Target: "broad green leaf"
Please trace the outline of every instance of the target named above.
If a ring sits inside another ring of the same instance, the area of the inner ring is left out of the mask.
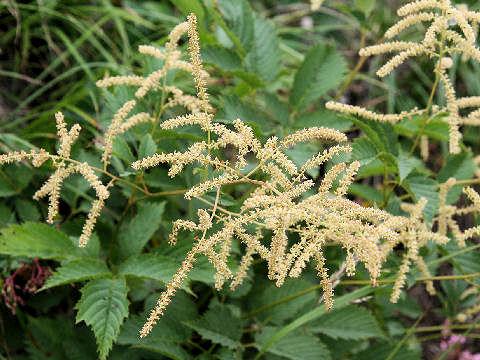
[[[287,337],[282,338],[272,346],[268,348],[267,352],[285,358],[293,360],[319,360],[317,359],[327,360],[331,359],[330,353],[325,345],[315,336],[307,333],[295,332]],[[260,349],[265,345],[268,340],[278,331],[278,328],[272,327],[264,327],[261,331],[257,333],[255,337],[256,347]]]
[[[241,69],[233,69],[235,70],[231,70],[227,71],[227,73],[237,77],[245,82],[249,87],[254,89],[262,87],[266,86],[265,85],[262,79],[257,75],[246,71]]]
[[[314,154],[318,151],[318,146],[314,144],[310,143],[297,143],[294,147],[289,149],[285,151],[288,156],[299,168],[305,164],[312,156]],[[319,167],[312,168],[307,173],[314,178],[318,176],[319,172]]]
[[[16,199],[15,204],[16,211],[21,220],[26,221],[30,221],[34,222],[39,220],[40,218],[40,213],[37,208],[37,205],[31,201],[20,199]]]
[[[183,360],[192,359],[191,355],[186,351],[179,345],[172,342],[158,340],[154,342],[151,341],[147,344],[140,344],[132,346],[135,348],[147,350],[167,357],[167,358],[177,360]],[[143,324],[143,321],[139,324],[140,328]]]
[[[383,162],[384,166],[388,167],[389,173],[393,175],[395,175],[399,173],[399,168],[397,159],[393,154],[385,152],[381,152],[377,154],[377,158],[381,160]]]
[[[274,80],[280,69],[280,55],[279,40],[277,35],[275,26],[269,21],[264,19],[259,16],[256,16],[254,22],[254,36],[252,46],[245,58],[247,69],[251,72],[259,76],[263,81],[268,82]]]
[[[333,46],[318,44],[310,49],[298,71],[296,72],[292,92],[290,98],[290,103],[293,109],[298,111],[304,108],[310,103],[318,99],[328,91],[336,87],[340,84],[347,69],[346,63],[342,57]]]
[[[17,191],[12,183],[12,181],[4,172],[0,172],[0,197],[6,197],[13,196],[18,194],[18,191]]]
[[[7,224],[15,221],[15,216],[13,212],[4,204],[0,202],[0,229],[1,229],[7,225]]]
[[[119,243],[121,248],[121,252],[126,256],[139,254],[143,248],[153,235],[158,228],[160,224],[165,207],[165,202],[148,203],[139,208],[137,215],[132,219],[124,231],[122,231],[119,237]]]
[[[118,273],[125,276],[130,276],[165,282],[168,282],[176,272],[179,266],[173,259],[169,257],[151,253],[146,254],[140,254],[129,257],[125,262],[121,264],[118,270]]]
[[[130,345],[149,346],[158,342],[167,342],[180,343],[190,338],[192,334],[192,329],[183,323],[198,317],[198,315],[195,303],[183,292],[179,290],[175,296],[160,319],[159,319],[149,335],[145,338],[139,338],[139,331],[142,327],[150,311],[155,305],[156,301],[158,300],[159,294],[154,294],[151,298],[147,299],[145,306],[146,310],[142,315],[134,315],[128,318],[122,326],[118,339],[118,344],[125,345]]]
[[[427,203],[425,206],[423,211],[427,224],[430,224],[434,216],[438,212],[439,199],[437,189],[438,191],[438,183],[431,179],[417,173],[412,173],[403,181],[402,185],[413,197],[415,201],[419,200],[423,197],[427,199]]]
[[[235,39],[232,39],[232,35],[236,37],[241,44],[236,44],[236,49],[242,52],[248,52],[253,45],[254,35],[254,16],[249,4],[246,0],[238,0],[234,1],[226,0],[216,0],[219,6],[223,15],[224,24],[226,28],[222,26],[223,24],[219,24],[227,33],[235,44]],[[211,13],[214,14],[215,10]],[[238,47],[240,45],[240,50]]]
[[[254,291],[257,295],[250,300],[249,307],[250,312],[261,308],[289,297],[312,287],[313,285],[301,279],[287,280],[280,288],[271,282],[264,284],[263,282],[259,284],[260,289]],[[297,317],[299,312],[304,309],[308,309],[308,306],[313,306],[318,296],[317,292],[313,291],[277,305],[259,313],[257,316],[260,320],[267,320],[274,324],[282,324],[285,320]]]
[[[400,152],[400,153],[397,159],[398,163],[399,177],[400,175],[400,181],[403,181],[415,168],[415,162],[404,152]]]
[[[468,152],[463,152],[459,154],[448,154],[444,165],[438,174],[437,179],[439,183],[446,182],[451,176],[458,180],[464,180],[471,179],[475,170],[476,166],[473,161],[473,157],[472,153]],[[447,199],[447,204],[452,204],[458,200],[462,192],[462,186],[458,186],[453,188],[448,192]]]
[[[329,336],[335,339],[350,339],[354,340],[365,339],[373,337],[383,337],[383,335],[379,328],[373,315],[367,310],[361,307],[355,306],[349,306],[339,309],[335,309],[325,314],[310,324],[309,330],[315,333],[321,333]]]
[[[264,92],[265,101],[266,103],[265,105],[267,109],[274,117],[277,122],[283,125],[287,125],[289,121],[289,110],[287,104],[281,100],[277,94],[266,92]]]
[[[375,344],[369,346],[368,349],[362,351],[354,355],[351,359],[354,360],[383,360],[387,359],[394,347],[391,343],[383,342]],[[396,353],[391,360],[419,360],[422,358],[418,352],[408,348],[407,345],[403,345]]]
[[[376,1],[377,0],[355,0],[355,3],[360,10],[364,13],[365,17],[368,17],[375,7]]]
[[[362,119],[352,116],[347,116],[348,119],[361,129],[372,143],[377,151],[382,152],[390,153],[396,156],[398,155],[398,140],[396,134],[392,125],[388,123],[381,123],[368,119]]]
[[[202,59],[206,62],[211,63],[223,71],[227,70],[242,69],[242,63],[241,59],[234,51],[224,47],[217,45],[209,45],[202,47]]]
[[[36,223],[28,222],[21,225],[12,224],[7,228],[3,230],[0,239],[0,254],[33,258],[64,260],[70,260],[82,257],[83,250],[77,247],[71,239],[61,231],[42,223]]]
[[[260,110],[245,103],[235,96],[222,96],[223,108],[223,112],[216,115],[216,119],[226,123],[230,123],[237,119],[240,119],[246,123],[255,125],[261,128],[261,130],[265,133],[271,132],[273,119],[269,117]]]
[[[142,139],[140,145],[138,152],[138,158],[141,159],[154,155],[156,151],[156,145],[152,138],[153,137],[149,134],[145,134]]]
[[[27,315],[26,317],[28,329],[30,336],[25,337],[25,346],[24,350],[29,354],[29,359],[42,360],[69,360],[92,359],[96,359],[96,349],[94,337],[86,327],[82,326],[78,326],[74,327],[74,321],[72,317],[68,315],[52,317],[46,315],[36,314],[35,317]],[[15,359],[25,359],[23,356],[19,357],[15,356]]]
[[[321,110],[319,111],[302,113],[295,121],[293,125],[296,128],[304,128],[315,127],[322,126],[320,127],[332,128],[337,130],[342,131],[349,129],[352,125],[351,121],[344,117],[340,117],[336,114],[330,111]]]
[[[200,1],[198,0],[171,0],[172,3],[182,11],[185,16],[187,16],[191,13],[194,13],[197,17],[199,23],[202,23],[204,15],[204,10],[202,5]]]
[[[449,141],[449,130],[448,123],[442,120],[442,116],[437,116],[429,121],[424,130],[424,134],[433,139],[444,141]],[[399,134],[410,136],[416,136],[420,131],[422,127],[423,123],[423,116],[415,116],[409,119],[408,118],[394,125],[395,131]]]
[[[382,202],[382,193],[378,190],[369,185],[367,185],[359,183],[352,183],[349,188],[349,193],[356,196],[363,198],[363,199],[375,202],[378,204]]]
[[[301,326],[316,319],[327,312],[326,307],[322,305],[301,316],[289,324],[283,327],[267,339],[257,355],[254,359],[260,359],[265,352],[278,341]],[[367,295],[374,291],[374,288],[370,286],[366,286],[348,293],[335,299],[334,308],[339,309],[346,306],[352,301],[358,299]],[[379,286],[377,289],[381,288],[383,286]]]
[[[94,259],[90,259],[81,259],[62,264],[48,279],[44,286],[39,290],[45,290],[53,287],[100,277],[105,277],[111,275],[111,273],[104,261]]]
[[[458,254],[451,258],[450,261],[453,265],[459,272],[463,274],[467,274],[480,273],[480,253],[478,249],[474,248],[468,244],[466,248],[460,249],[456,243],[450,242],[445,246],[449,254],[453,254],[458,252]],[[480,278],[477,278],[470,280],[480,284]]]
[[[123,278],[100,278],[89,281],[81,290],[82,295],[75,307],[78,311],[76,319],[77,323],[83,321],[92,328],[96,338],[100,359],[106,359],[109,352],[119,333],[120,327],[123,321],[128,315],[127,287]]]
[[[196,331],[205,339],[212,341],[213,343],[220,344],[229,348],[236,348],[240,346],[240,339],[242,335],[242,328],[240,319],[234,315],[228,307],[218,304],[213,306],[204,314],[199,319],[184,323]]]
[[[135,161],[136,159],[133,154],[128,144],[122,136],[117,136],[114,141],[113,146],[113,154],[117,156],[127,163],[131,163]]]
[[[360,162],[361,168],[377,159],[377,151],[374,146],[372,142],[368,139],[364,137],[356,138],[352,145],[351,161],[355,160]]]

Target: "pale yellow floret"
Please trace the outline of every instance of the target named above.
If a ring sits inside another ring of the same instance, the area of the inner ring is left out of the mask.
[[[397,51],[404,51],[412,48],[418,46],[418,44],[414,42],[395,41],[382,44],[374,45],[366,47],[360,49],[359,55],[364,57],[369,56],[382,54]]]
[[[404,18],[398,22],[386,31],[385,37],[389,39],[394,37],[407,28],[416,24],[423,22],[434,20],[438,15],[429,11],[428,13],[421,13],[409,15]]]
[[[104,198],[99,198],[101,199],[94,200],[90,211],[88,214],[87,219],[83,227],[81,235],[79,239],[79,247],[84,247],[87,245],[90,238],[98,217],[99,217],[104,206]]]
[[[420,139],[420,153],[423,161],[425,162],[428,160],[429,156],[429,141],[428,136],[424,135],[422,135]]]
[[[160,59],[166,59],[167,55],[161,50],[153,46],[149,45],[140,45],[138,48],[139,53],[153,56],[154,57]]]
[[[301,142],[305,142],[314,139],[319,139],[329,141],[333,141],[338,143],[347,141],[347,138],[345,134],[339,131],[332,129],[321,127],[311,127],[311,128],[300,130],[290,135],[286,136],[282,142],[280,143],[282,147],[287,148],[293,146],[297,143]]]
[[[136,86],[140,86],[144,83],[144,78],[139,76],[133,75],[130,75],[126,76],[117,76],[107,77],[103,79],[96,82],[96,86],[99,87],[103,88],[113,86],[123,85]]]
[[[397,15],[400,16],[406,16],[415,13],[425,9],[431,9],[440,8],[442,7],[442,3],[436,0],[417,0],[419,1],[414,1],[407,4],[403,6],[397,10]]]
[[[417,44],[406,50],[401,52],[397,55],[392,58],[385,64],[376,72],[377,76],[384,77],[391,73],[397,67],[404,63],[404,61],[410,57],[418,56],[428,52],[427,48],[421,44]]]
[[[324,0],[311,0],[311,11],[315,11],[319,9],[321,7]]]
[[[132,100],[126,102],[117,112],[112,120],[112,121],[105,134],[104,141],[104,147],[102,157],[102,162],[107,166],[113,150],[113,144],[115,137],[121,133],[121,129],[123,121],[128,115],[136,104],[136,100]]]
[[[402,120],[402,119],[410,117],[417,114],[420,114],[424,111],[415,109],[409,112],[403,112],[399,114],[380,114],[366,109],[361,107],[341,103],[332,101],[328,101],[325,105],[327,109],[340,112],[359,116],[368,119],[375,120],[381,122],[386,122],[395,123]]]

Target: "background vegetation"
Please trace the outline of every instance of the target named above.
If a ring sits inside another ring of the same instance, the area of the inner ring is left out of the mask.
[[[0,331],[0,358],[11,359],[186,359],[247,359],[263,357],[267,359],[473,359],[480,350],[479,315],[464,312],[479,302],[480,245],[476,239],[460,250],[453,242],[442,246],[432,245],[421,251],[435,279],[436,296],[427,295],[421,274],[413,270],[408,276],[408,287],[397,304],[389,303],[392,276],[401,264],[401,256],[388,258],[379,287],[370,287],[367,270],[360,268],[354,279],[342,280],[335,289],[335,309],[327,313],[320,305],[321,293],[315,269],[309,267],[301,279],[289,280],[280,288],[266,278],[265,264],[257,262],[245,283],[235,292],[213,288],[214,269],[203,257],[150,336],[141,340],[137,334],[156,299],[192,245],[193,236],[185,235],[174,248],[167,245],[173,219],[194,218],[201,201],[186,202],[182,195],[197,179],[183,175],[169,179],[166,166],[153,169],[140,178],[128,165],[155,152],[169,152],[199,138],[194,131],[179,132],[158,130],[152,136],[141,128],[116,140],[112,164],[121,179],[152,189],[160,195],[146,200],[124,185],[113,190],[87,248],[78,250],[72,239],[78,238],[94,195],[81,177],[70,177],[63,185],[60,217],[54,226],[44,225],[48,204],[31,198],[51,172],[47,167],[36,169],[25,163],[0,167]],[[217,120],[229,124],[238,117],[253,127],[257,137],[282,136],[304,127],[323,126],[345,131],[353,142],[353,158],[362,162],[359,181],[352,186],[349,197],[367,206],[377,206],[401,215],[400,200],[425,197],[429,200],[425,216],[434,217],[438,203],[437,185],[452,176],[458,180],[471,179],[476,168],[473,157],[480,152],[478,128],[470,127],[463,131],[466,151],[454,156],[448,154],[448,127],[433,124],[427,131],[433,140],[427,165],[393,166],[386,153],[419,131],[418,121],[401,122],[391,133],[380,132],[373,125],[326,111],[323,104],[332,99],[394,113],[426,103],[433,84],[431,66],[419,59],[381,81],[374,75],[381,58],[358,58],[359,48],[381,41],[384,31],[395,22],[400,1],[330,0],[314,13],[308,3],[276,0],[66,1],[40,0],[23,3],[11,0],[0,3],[0,152],[42,147],[54,152],[56,144],[55,112],[62,110],[70,123],[79,122],[83,131],[72,152],[75,158],[101,168],[98,158],[98,139],[119,107],[133,95],[123,88],[107,91],[94,86],[106,74],[148,74],[159,65],[137,52],[138,44],[165,45],[167,33],[191,12],[197,13],[203,58],[211,75],[208,85]],[[480,95],[479,64],[461,63],[451,71],[462,94]],[[305,144],[290,151],[289,157],[299,165],[320,149],[320,144]],[[333,245],[327,249],[328,268],[332,274],[342,266],[346,254]],[[235,189],[222,195],[222,206],[234,212],[237,207]],[[186,75],[176,74],[175,81],[185,92],[194,93],[192,82]],[[384,172],[399,183],[385,188]],[[309,174],[319,180],[326,169]],[[475,0],[467,4],[475,11],[480,9]],[[459,192],[452,201],[466,202]],[[176,115],[175,109],[163,115],[166,119]]]

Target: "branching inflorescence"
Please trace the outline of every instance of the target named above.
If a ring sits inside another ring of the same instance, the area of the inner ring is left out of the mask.
[[[377,71],[378,77],[385,77],[409,58],[425,55],[435,63],[434,70],[436,78],[429,101],[424,109],[414,109],[396,114],[384,114],[373,112],[358,106],[348,105],[333,101],[326,104],[327,108],[336,111],[351,114],[378,121],[395,123],[415,115],[421,115],[425,118],[423,128],[429,120],[440,114],[446,114],[445,120],[449,125],[449,148],[451,153],[460,153],[459,143],[462,137],[459,129],[460,125],[480,125],[480,109],[475,110],[464,116],[459,113],[462,108],[480,108],[480,97],[476,96],[471,97],[457,98],[454,85],[446,71],[453,66],[453,59],[455,54],[461,54],[463,60],[472,59],[480,63],[480,51],[476,46],[476,32],[473,28],[480,23],[480,13],[467,10],[465,5],[454,7],[449,0],[417,0],[409,3],[400,8],[396,13],[403,18],[385,32],[385,38],[392,39],[410,27],[422,23],[430,23],[421,42],[405,41],[393,41],[360,49],[360,56],[369,56],[399,52]],[[445,107],[433,106],[432,102],[434,93],[439,82],[443,87],[446,100]],[[422,148],[425,153],[427,137],[423,137],[423,144]],[[425,158],[427,154],[421,154]]]
[[[107,173],[115,137],[142,123],[151,123],[154,130],[162,114],[138,113],[131,115],[137,101],[152,91],[162,90],[162,109],[179,105],[188,109],[188,114],[163,121],[158,125],[165,130],[188,126],[198,126],[204,134],[204,140],[193,143],[186,150],[169,153],[158,153],[134,162],[131,166],[137,171],[167,163],[170,177],[174,177],[191,165],[199,165],[203,170],[203,180],[185,192],[185,199],[199,198],[211,207],[198,210],[198,222],[183,219],[175,220],[170,237],[170,245],[175,245],[181,231],[197,233],[193,246],[162,294],[140,333],[142,337],[147,336],[191,271],[198,255],[205,255],[216,269],[215,285],[220,289],[228,280],[233,290],[243,282],[255,256],[264,259],[268,268],[268,277],[281,287],[287,277],[298,278],[309,263],[313,262],[323,288],[325,305],[331,309],[333,302],[333,284],[329,275],[324,250],[327,245],[338,245],[346,250],[345,267],[348,276],[355,275],[356,263],[362,262],[370,275],[371,283],[375,285],[387,256],[400,244],[406,249],[391,299],[397,302],[411,264],[415,264],[425,277],[430,277],[429,271],[418,250],[429,241],[442,244],[447,242],[446,227],[455,228],[451,216],[457,214],[442,202],[438,221],[441,231],[433,233],[422,215],[426,200],[422,198],[415,204],[403,204],[402,208],[409,216],[394,216],[383,210],[365,207],[347,198],[346,194],[360,166],[359,162],[346,163],[335,161],[336,156],[351,152],[346,135],[334,129],[314,127],[297,131],[280,140],[274,136],[261,143],[252,129],[239,119],[228,125],[216,121],[207,90],[208,73],[202,67],[195,14],[191,14],[187,21],[174,27],[164,50],[149,46],[139,46],[140,53],[164,60],[164,66],[145,77],[135,76],[108,76],[96,83],[101,87],[123,85],[137,87],[134,100],[127,101],[114,116],[104,136],[102,160],[105,169],[97,169],[70,158],[70,150],[80,131],[79,125],[74,125],[68,132],[61,112],[56,114],[60,147],[56,156],[45,151],[17,152],[0,156],[0,164],[31,159],[36,167],[51,159],[56,170],[34,197],[49,196],[50,203],[48,221],[53,222],[57,212],[61,184],[70,174],[79,173],[89,182],[97,195],[80,237],[80,246],[86,245],[109,192],[94,172]],[[464,33],[454,45],[473,50],[472,37],[468,21],[479,21],[476,14],[453,9],[448,2],[419,1],[401,9],[402,15],[417,17],[393,28],[391,35],[414,23],[431,17],[422,13],[423,9],[440,7],[442,13],[439,19],[455,19]],[[424,53],[435,58],[435,49],[440,45],[436,39],[414,48],[397,42],[389,46],[366,48],[364,55],[389,51],[410,51],[399,59]],[[251,189],[242,197],[240,212],[232,212],[219,206],[224,186],[240,183],[248,184]],[[323,149],[299,166],[287,156],[286,150],[299,143],[313,140],[323,143]],[[393,122],[422,111],[416,110],[397,115],[381,115],[356,107],[331,102],[329,107],[381,121]],[[196,87],[196,96],[188,95],[166,81],[169,70],[181,70],[191,73]],[[235,273],[229,266],[233,241],[243,244],[244,252]],[[448,39],[449,24],[434,17],[435,30],[430,31],[430,40],[439,32]],[[177,43],[186,32],[189,40],[189,61],[183,60]],[[315,183],[308,175],[309,171],[320,166],[327,169],[322,181]],[[452,100],[457,108],[480,105],[478,98]],[[466,193],[479,210],[480,198],[473,190]],[[217,194],[212,204],[201,196],[212,190]],[[450,84],[442,66],[436,70],[445,84]],[[453,43],[442,50],[446,55],[456,51]],[[235,150],[233,158],[225,156],[226,147]],[[434,293],[433,285],[427,282],[427,291]],[[389,65],[392,69],[398,65],[397,60]],[[440,63],[447,58],[439,56]],[[111,187],[116,179],[112,176]]]

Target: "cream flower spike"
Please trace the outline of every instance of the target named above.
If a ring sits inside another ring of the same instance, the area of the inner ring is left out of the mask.
[[[423,40],[416,42],[408,42],[396,40],[363,48],[359,52],[360,56],[368,56],[395,53],[377,72],[378,77],[385,77],[411,57],[425,56],[433,60],[436,79],[435,84],[440,83],[444,88],[446,95],[446,111],[448,115],[445,119],[449,126],[449,151],[454,154],[459,153],[462,136],[459,125],[475,125],[480,126],[480,110],[474,110],[466,116],[460,116],[459,108],[466,107],[478,107],[480,103],[476,97],[457,99],[455,89],[446,71],[455,65],[453,59],[455,54],[461,54],[466,58],[471,58],[480,63],[480,50],[475,46],[476,34],[471,24],[478,24],[480,20],[480,13],[468,10],[465,6],[457,8],[453,6],[449,0],[418,0],[409,3],[401,7],[397,12],[401,19],[386,31],[385,35],[386,39],[392,39],[413,26],[422,23],[428,23]],[[336,102],[329,102],[325,105],[329,110],[350,114],[377,121],[395,123],[411,116],[423,114],[424,122],[431,116],[438,114],[435,110],[435,106],[429,102],[427,108],[423,110],[414,109],[396,114],[381,114],[356,106],[348,105]],[[428,159],[428,139],[421,133],[415,143],[421,143],[421,154],[424,159]],[[432,99],[436,90],[432,88]],[[453,26],[458,25],[458,32]]]

